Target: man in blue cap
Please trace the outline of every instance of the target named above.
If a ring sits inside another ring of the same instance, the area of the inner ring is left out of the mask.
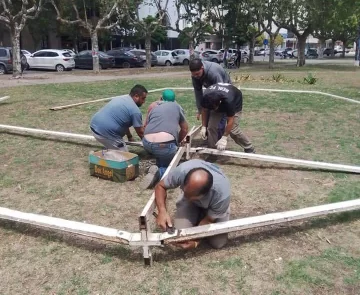
[[[184,112],[181,106],[175,102],[175,94],[172,90],[168,89],[162,93],[160,100],[155,102],[150,105],[148,114],[144,124],[145,125],[144,136],[142,140],[144,149],[155,157],[157,164],[150,167],[148,173],[143,180],[141,184],[144,188],[152,188],[162,176],[176,153],[179,143],[185,138],[188,131],[188,124],[185,118]]]

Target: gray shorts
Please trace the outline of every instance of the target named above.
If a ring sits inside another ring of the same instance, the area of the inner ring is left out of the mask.
[[[174,225],[176,229],[188,228],[197,226],[202,219],[206,216],[206,210],[195,205],[187,200],[181,196],[178,200],[176,204],[176,214],[174,222]],[[207,240],[212,247],[216,249],[222,248],[226,244],[228,240],[228,235],[226,232],[225,234],[221,234],[213,236],[207,238]],[[215,222],[222,222],[230,220],[230,210],[228,210],[227,214],[222,218],[217,219]]]

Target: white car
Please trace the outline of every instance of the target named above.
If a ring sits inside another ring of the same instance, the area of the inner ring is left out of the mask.
[[[62,49],[62,50],[67,52],[70,53],[71,56],[74,57],[76,56],[76,53],[73,51],[69,49]]]
[[[190,60],[190,50],[186,49],[175,49],[177,50],[173,50],[179,58],[179,63],[184,65],[188,65]]]
[[[23,50],[20,50],[23,55],[27,58],[31,56],[31,53],[29,51],[25,50],[21,49]]]
[[[179,58],[175,52],[168,50],[159,50],[153,53],[157,56],[158,65],[164,65],[169,66],[174,65],[180,63]]]
[[[30,57],[26,58],[30,69],[46,69],[55,70],[59,72],[66,70],[71,70],[75,67],[75,63],[74,59],[69,52],[63,50],[46,49],[40,50],[34,53]]]

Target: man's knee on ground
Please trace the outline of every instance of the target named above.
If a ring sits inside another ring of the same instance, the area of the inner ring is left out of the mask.
[[[212,248],[217,249],[219,249],[223,247],[227,244],[228,240],[228,234],[223,234],[225,235],[220,235],[209,238],[208,237],[208,242]]]

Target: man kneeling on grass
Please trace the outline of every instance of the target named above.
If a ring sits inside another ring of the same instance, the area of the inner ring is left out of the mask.
[[[190,160],[181,164],[172,171],[162,180],[155,186],[155,199],[158,212],[157,223],[164,231],[168,227],[172,227],[171,217],[167,211],[166,206],[167,190],[180,187],[182,192],[176,204],[176,213],[174,223],[176,229],[180,229],[187,228],[219,222],[229,221],[230,211],[230,183],[228,179],[220,169],[215,165],[211,163],[196,159],[197,160]],[[227,242],[228,238],[228,234],[222,234],[206,238],[211,246],[217,249],[222,248]],[[199,244],[201,240],[193,240],[175,244],[184,249],[189,249],[196,248]]]
[[[177,151],[179,143],[185,138],[188,131],[188,124],[185,118],[184,112],[181,106],[175,102],[175,94],[172,90],[168,89],[163,92],[160,100],[155,102],[150,105],[145,123],[145,128],[144,135],[142,142],[145,150],[154,156],[156,160],[156,165],[152,165],[141,183],[142,189],[151,188],[160,180],[173,158]]]
[[[125,95],[114,98],[96,113],[91,119],[90,128],[96,140],[103,145],[107,149],[114,149],[127,152],[128,150],[125,141],[123,138],[126,134],[129,141],[134,141],[132,134],[130,132],[129,128],[133,127],[140,138],[143,138],[144,134],[144,129],[142,121],[142,115],[139,108],[143,105],[146,99],[148,91],[143,85],[135,85],[130,91],[129,95]]]

